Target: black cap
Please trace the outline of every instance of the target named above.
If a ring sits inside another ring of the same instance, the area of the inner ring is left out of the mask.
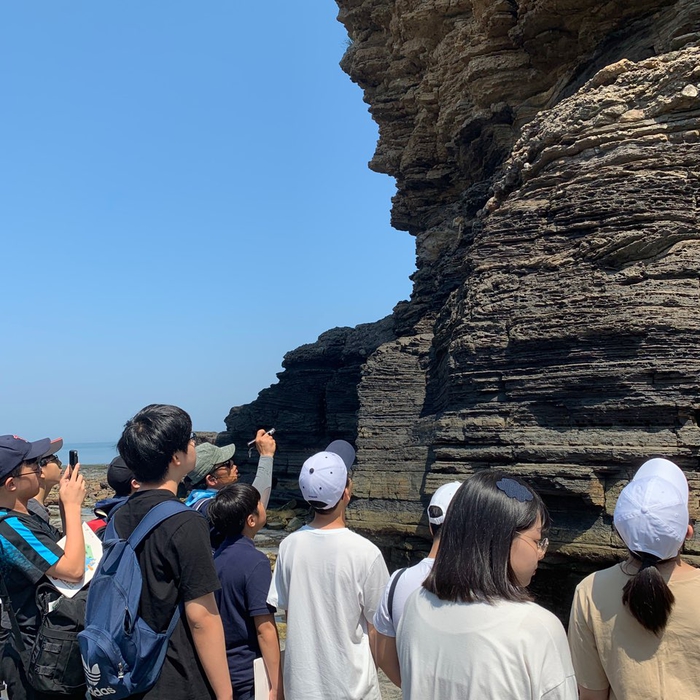
[[[131,480],[135,478],[133,472],[129,469],[121,456],[117,456],[109,464],[107,472],[107,479],[108,483],[118,497],[129,496],[131,493]]]

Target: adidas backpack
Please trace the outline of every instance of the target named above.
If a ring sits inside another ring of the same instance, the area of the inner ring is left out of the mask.
[[[112,516],[107,526],[103,544],[103,555],[91,583],[88,595],[84,630],[77,635],[89,694],[93,697],[106,697],[116,700],[145,691],[152,687],[159,677],[170,637],[180,617],[180,606],[176,607],[173,617],[166,631],[157,634],[138,614],[142,587],[142,574],[135,551],[144,538],[160,523],[179,512],[192,512],[191,508],[175,500],[169,500],[152,507],[127,540],[118,537]]]

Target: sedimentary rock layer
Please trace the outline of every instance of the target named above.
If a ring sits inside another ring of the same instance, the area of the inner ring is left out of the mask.
[[[545,496],[555,520],[547,566],[576,570],[599,564],[621,548],[610,524],[616,495],[646,456],[663,455],[675,460],[689,474],[692,515],[698,515],[700,423],[700,246],[697,220],[700,179],[700,6],[689,0],[618,0],[338,0],[339,16],[353,41],[341,65],[363,89],[381,136],[370,167],[396,177],[398,188],[392,211],[394,225],[416,236],[417,263],[412,298],[378,325],[337,330],[287,356],[279,384],[263,392],[256,403],[231,411],[226,439],[238,439],[269,411],[277,411],[276,424],[291,426],[294,437],[284,475],[291,483],[303,457],[334,436],[354,440],[359,448],[352,525],[373,534],[396,562],[404,560],[425,534],[424,506],[437,485],[480,469],[500,467],[527,477]]]

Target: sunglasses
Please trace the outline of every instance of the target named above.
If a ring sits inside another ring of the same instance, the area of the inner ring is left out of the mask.
[[[49,463],[54,462],[60,467],[62,464],[61,460],[55,455],[50,455],[39,460],[39,467],[46,467]]]
[[[234,465],[234,462],[233,457],[225,462],[222,463],[218,465],[213,469],[212,474],[219,470],[220,469],[224,469],[224,468],[230,471]]]

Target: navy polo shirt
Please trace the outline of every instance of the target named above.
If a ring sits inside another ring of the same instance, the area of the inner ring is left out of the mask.
[[[253,665],[254,659],[261,656],[253,617],[263,615],[274,614],[275,608],[266,603],[271,580],[271,567],[267,557],[255,548],[253,541],[247,537],[240,535],[232,538],[226,538],[214,555],[215,567],[221,583],[221,589],[215,595],[224,628],[228,666],[234,691],[240,692],[251,690],[254,684]]]

